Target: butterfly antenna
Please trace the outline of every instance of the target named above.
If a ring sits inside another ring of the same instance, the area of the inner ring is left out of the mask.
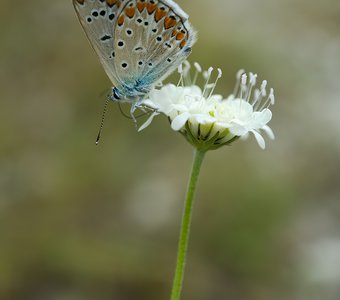
[[[102,116],[100,127],[97,137],[96,141],[96,145],[98,145],[101,137],[101,133],[104,125],[105,117],[107,110],[108,103],[109,101],[109,97],[107,97],[104,107],[103,111]]]

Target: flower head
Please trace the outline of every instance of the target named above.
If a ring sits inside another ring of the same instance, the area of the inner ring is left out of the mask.
[[[267,94],[267,81],[263,81],[259,88],[256,89],[257,75],[252,73],[247,74],[242,70],[237,73],[237,82],[233,93],[225,99],[220,95],[213,94],[218,80],[222,77],[222,71],[217,68],[217,76],[215,81],[211,82],[211,78],[213,74],[213,67],[203,72],[199,64],[195,63],[194,66],[196,70],[193,80],[190,75],[190,64],[186,61],[185,64],[179,68],[180,80],[178,85],[169,84],[164,86],[159,89],[155,89],[150,92],[148,99],[144,100],[143,104],[155,110],[155,111],[140,129],[141,130],[150,125],[154,117],[160,114],[166,115],[170,121],[172,129],[181,133],[193,145],[197,148],[203,150],[216,149],[224,145],[230,144],[240,137],[246,137],[251,133],[254,135],[260,147],[265,149],[265,142],[260,131],[266,132],[269,137],[273,139],[274,135],[272,131],[267,124],[272,119],[272,114],[269,108],[275,101],[273,88]],[[203,89],[196,85],[197,75],[203,75],[205,82]]]

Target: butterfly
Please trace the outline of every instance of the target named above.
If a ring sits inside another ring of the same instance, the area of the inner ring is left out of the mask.
[[[72,0],[81,24],[102,65],[113,85],[110,99],[114,101],[123,101],[131,103],[131,115],[141,104],[147,94],[155,85],[163,80],[175,70],[189,55],[196,40],[196,33],[189,22],[187,14],[173,0]]]

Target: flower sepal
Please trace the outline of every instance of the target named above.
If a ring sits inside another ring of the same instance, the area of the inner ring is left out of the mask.
[[[215,129],[215,124],[208,124],[206,125],[198,124],[196,133],[193,131],[193,127],[191,121],[187,121],[183,129],[179,131],[191,145],[195,147],[197,150],[205,152],[211,150],[216,150],[224,146],[229,145],[238,139],[239,139],[239,136],[235,136],[230,133],[228,128],[220,131],[213,130]]]

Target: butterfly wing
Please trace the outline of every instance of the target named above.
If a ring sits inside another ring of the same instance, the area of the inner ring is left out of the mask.
[[[174,1],[170,0],[72,0],[80,21],[92,46],[96,52],[107,74],[121,96],[131,100],[140,97],[148,92],[157,82],[162,80],[181,64],[191,52],[191,48],[195,41],[195,32],[188,21],[188,17]]]
[[[129,0],[125,2],[119,14],[115,28],[114,35],[116,38],[114,47],[115,51],[114,67],[119,80],[124,83],[127,88],[126,95],[129,91],[136,96],[148,92],[157,82],[162,80],[187,58],[196,39],[196,34],[188,21],[188,17],[180,8],[177,4],[170,0]]]
[[[113,62],[115,57],[114,48],[114,39],[115,41],[114,32],[115,25],[119,12],[122,8],[125,0],[72,0],[80,22],[91,44],[99,58],[108,76],[114,85],[119,85],[119,80],[117,77]]]

